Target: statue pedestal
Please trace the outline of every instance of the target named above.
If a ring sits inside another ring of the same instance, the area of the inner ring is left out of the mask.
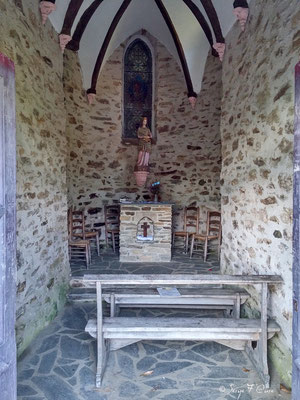
[[[147,180],[149,173],[149,167],[142,167],[136,166],[134,171],[135,179],[136,177],[136,182],[139,187],[143,187],[145,184]]]

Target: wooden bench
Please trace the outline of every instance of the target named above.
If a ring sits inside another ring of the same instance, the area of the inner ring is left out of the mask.
[[[216,309],[220,310],[233,311],[232,315],[236,318],[240,318],[240,307],[249,297],[248,291],[238,288],[223,288],[217,287],[212,289],[209,288],[197,289],[180,288],[178,296],[169,295],[163,296],[158,293],[157,289],[144,289],[139,291],[135,289],[123,289],[114,291],[114,296],[112,301],[111,297],[111,293],[104,292],[102,296],[104,300],[112,306],[114,301],[115,311],[114,315],[118,313],[120,307],[141,308],[145,307],[150,308],[174,308],[197,309]]]
[[[134,308],[141,308],[145,307],[150,308],[174,308],[226,310],[228,316],[231,315],[238,319],[240,315],[240,306],[249,298],[249,294],[245,289],[237,288],[222,288],[220,284],[213,287],[203,287],[201,290],[193,288],[180,288],[178,296],[169,295],[161,296],[156,288],[121,288],[119,287],[102,290],[102,299],[108,303],[115,307],[114,315],[118,314],[121,307]],[[72,301],[96,301],[96,290],[89,288],[87,293],[82,277],[72,278],[71,287],[78,289],[68,294],[68,299]],[[113,291],[114,297],[113,299],[114,305],[111,301],[111,295]],[[85,289],[84,293],[82,289]]]
[[[270,380],[267,361],[267,340],[281,329],[275,321],[267,320],[268,285],[280,284],[284,281],[278,276],[195,275],[127,275],[85,275],[83,282],[86,287],[96,287],[97,299],[97,319],[89,320],[85,330],[97,339],[97,361],[96,386],[100,388],[109,350],[116,350],[123,347],[141,340],[187,340],[214,341],[238,350],[245,350],[256,368],[264,384],[268,389]],[[203,285],[215,285],[217,284],[233,286],[244,285],[261,285],[261,319],[256,319],[234,318],[167,318],[163,317],[153,318],[145,317],[141,318],[115,317],[115,288],[135,286],[141,288],[171,287],[198,288],[200,293]],[[103,290],[111,288],[110,300],[111,304],[111,317],[104,318],[102,306]]]

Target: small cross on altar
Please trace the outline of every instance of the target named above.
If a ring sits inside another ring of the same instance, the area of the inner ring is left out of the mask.
[[[150,227],[149,223],[148,225],[147,222],[144,222],[141,226],[141,227],[143,230],[143,237],[148,237],[147,232],[147,231]]]

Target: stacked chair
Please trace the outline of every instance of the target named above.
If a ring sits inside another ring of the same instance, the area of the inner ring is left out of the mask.
[[[91,254],[90,241],[88,240],[83,240],[73,235],[74,231],[73,224],[73,219],[72,210],[68,210],[68,239],[69,257],[71,261],[72,259],[79,260],[84,260],[86,264],[87,269],[91,262]]]
[[[194,253],[199,252],[201,246],[202,244],[203,257],[204,261],[206,261],[209,250],[211,250],[214,244],[217,250],[218,258],[219,260],[220,256],[221,236],[221,213],[216,211],[208,211],[207,213],[206,232],[202,234],[198,233],[192,234],[191,238],[190,255],[191,259]]]
[[[173,247],[175,247],[175,242],[177,238],[181,238],[183,242],[183,249],[185,254],[187,254],[189,247],[189,241],[190,237],[194,234],[198,234],[199,232],[199,207],[195,206],[184,207],[184,219],[183,230],[179,231],[174,231],[172,241]]]
[[[120,224],[120,206],[118,205],[106,205],[104,209],[105,217],[105,236],[106,244],[108,247],[110,240],[115,254],[117,250],[117,246],[119,242]]]
[[[85,209],[86,213],[88,217],[88,223],[85,223],[85,230],[87,231],[98,232],[99,239],[101,236],[102,227],[106,225],[105,224],[102,220],[102,208],[96,207],[92,207]]]
[[[98,256],[100,255],[99,230],[91,230],[93,231],[88,230],[85,224],[85,219],[84,210],[75,210],[71,208],[68,213],[69,227],[69,248],[74,252],[74,248],[79,247],[79,243],[83,247],[82,242],[88,242],[88,246],[89,260],[91,261],[90,243],[94,241]]]

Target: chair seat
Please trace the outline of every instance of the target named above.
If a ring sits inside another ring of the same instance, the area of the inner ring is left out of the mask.
[[[184,231],[178,231],[173,233],[175,234],[173,235],[177,236],[181,236],[194,235],[196,234],[196,232]]]
[[[119,233],[120,230],[118,229],[107,229],[107,232],[110,233]]]
[[[72,236],[77,237],[82,237],[83,236],[82,233],[73,233]]]
[[[204,240],[208,239],[209,240],[218,239],[219,236],[217,235],[213,235],[197,234],[193,234],[193,235],[195,239]]]
[[[95,237],[99,236],[99,232],[85,232],[84,234],[82,233],[73,233],[74,238],[75,237],[82,238],[85,236],[87,238]]]
[[[85,232],[85,237],[95,237],[99,235],[99,233],[97,232],[92,232],[94,231],[90,232]]]
[[[74,241],[69,241],[69,245],[72,246],[80,246],[84,247],[89,245],[90,244],[88,240],[76,240]]]
[[[186,236],[188,232],[180,231],[176,232],[174,232],[174,235],[177,236]]]

